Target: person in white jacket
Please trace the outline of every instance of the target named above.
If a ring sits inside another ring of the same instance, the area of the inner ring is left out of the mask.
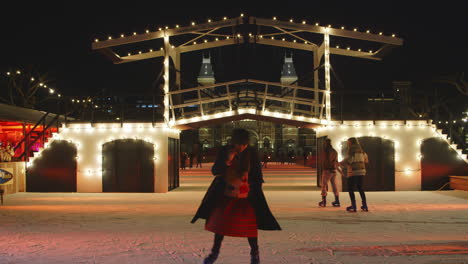
[[[358,191],[359,191],[362,202],[361,210],[368,211],[366,196],[362,186],[363,184],[363,178],[366,174],[366,164],[369,162],[367,154],[363,151],[357,139],[353,137],[348,139],[347,143],[348,147],[347,157],[339,163],[342,165],[347,167],[348,186],[348,190],[351,201],[351,205],[345,209],[350,212],[356,212],[356,203],[354,191],[354,187],[356,186]]]

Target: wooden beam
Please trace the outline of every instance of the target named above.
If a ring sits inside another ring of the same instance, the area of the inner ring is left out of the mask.
[[[172,36],[187,34],[200,34],[196,31],[211,30],[209,29],[228,27],[237,25],[243,23],[242,19],[238,18],[232,18],[232,19],[210,22],[212,23],[205,23],[193,26],[179,27],[181,28],[164,29],[159,31],[140,34],[122,37],[116,37],[109,40],[103,40],[96,42],[92,42],[92,49],[95,50],[129,44],[151,40],[162,38],[165,36],[173,37]]]
[[[99,50],[100,54],[101,53],[106,57],[111,60],[112,63],[116,64],[121,63],[122,60],[120,56],[115,53],[110,49],[109,48]]]
[[[278,97],[268,96],[266,98],[267,100],[271,100],[285,102],[298,104],[305,105],[314,106],[323,107],[323,104],[313,103],[301,100],[298,100],[297,97],[295,101],[294,101],[291,99],[282,98]]]
[[[171,106],[175,109],[178,108],[187,107],[193,105],[199,105],[200,103],[200,101],[197,99],[194,101],[182,104],[173,105]],[[208,99],[203,99],[201,102],[203,104],[211,103],[221,101],[227,101],[228,99],[228,97],[222,97],[218,98]]]
[[[175,91],[171,91],[170,94],[176,94],[188,92],[195,91],[199,89],[204,89],[218,87],[224,86],[232,84],[242,83],[247,81],[247,79],[243,79],[241,80],[231,81],[229,82],[219,83],[211,85],[207,85],[196,87],[186,89]]]
[[[312,44],[296,43],[287,41],[283,41],[264,37],[262,38],[258,38],[256,41],[257,44],[260,44],[274,46],[288,48],[302,50],[310,51],[314,51],[318,47],[316,45],[310,42]]]
[[[116,62],[113,63],[118,64],[124,63],[137,61],[142,60],[155,58],[164,56],[164,52],[161,50],[157,50],[159,51],[147,52],[145,53],[132,55],[128,56],[120,57],[120,61]]]
[[[183,46],[176,48],[182,53],[190,52],[198,50],[207,49],[225,46],[238,44],[238,43],[243,41],[243,37],[237,38],[233,38],[209,42],[196,44],[188,46]]]
[[[246,79],[246,82],[250,82],[257,83],[261,84],[278,86],[285,87],[302,90],[313,91],[317,90],[316,88],[306,87],[299,86],[295,85],[289,85],[278,83],[273,82],[263,81],[252,79]],[[319,91],[324,92],[320,90],[319,90]]]
[[[343,29],[333,28],[329,28],[329,32],[331,36],[335,36],[376,42],[394,45],[399,46],[403,45],[403,39],[397,37],[387,36],[356,31]],[[262,26],[279,27],[294,30],[301,30],[305,32],[314,33],[324,34],[326,27],[322,26],[309,25],[305,24],[275,20],[271,19],[265,19],[261,18],[251,17],[251,22]]]
[[[365,59],[375,60],[379,61],[383,59],[380,57],[375,56],[375,54],[373,53],[358,51],[344,49],[334,48],[330,48],[330,54],[347,56],[360,58]]]

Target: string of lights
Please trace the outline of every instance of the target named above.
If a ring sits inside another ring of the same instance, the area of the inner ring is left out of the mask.
[[[344,32],[350,32],[363,33],[377,36],[386,37],[390,36],[396,39],[396,34],[386,35],[381,31],[375,33],[368,29],[364,31],[360,31],[358,28],[348,29],[344,26],[338,27],[334,27],[330,24],[321,26],[317,21],[315,24],[308,24],[306,20],[304,20],[300,23],[294,22],[294,19],[289,19],[289,23],[300,25],[309,25],[317,27],[324,33],[326,28]],[[184,28],[177,24],[173,27],[166,26],[157,28],[157,30],[153,31],[146,29],[141,33],[133,32],[133,34],[120,34],[120,38],[123,38],[149,34],[166,30],[179,29],[187,29],[197,25],[197,22],[193,21]],[[235,35],[221,35],[215,38],[202,40],[202,42],[193,41],[191,45],[196,45],[202,43],[209,43],[219,41],[222,39],[227,40],[232,39],[239,39],[243,37],[239,34]],[[270,35],[272,40],[276,40],[274,35],[285,35],[291,33],[286,31],[284,32],[280,32],[262,35],[257,35],[253,33],[248,34],[250,38],[262,39]],[[345,48],[341,48],[340,45],[335,45],[335,49],[347,50],[348,51],[362,52],[362,55],[367,54],[373,54],[376,52],[371,49],[364,51],[360,48],[352,49],[349,45]],[[284,42],[308,44],[313,44],[312,42],[304,39],[299,40],[295,39],[291,40],[288,38],[280,38],[279,39]],[[146,52],[142,51],[132,52],[128,52],[126,56],[140,55],[154,52],[153,48]],[[95,38],[94,42],[107,41],[111,41],[115,39],[113,36],[109,35],[106,39]],[[277,17],[273,17],[272,20],[276,22],[285,22],[277,19]],[[211,19],[207,19],[208,24],[216,21]],[[228,20],[228,17],[223,17],[220,21]],[[244,17],[244,14],[242,14],[236,19]],[[176,48],[173,45],[172,48]]]
[[[49,96],[55,95],[58,98],[62,97],[62,95],[63,94],[59,93],[57,88],[53,88],[47,85],[45,82],[40,80],[41,78],[39,77],[35,77],[31,76],[30,79],[32,85],[37,85],[49,91]],[[21,76],[21,77],[25,75],[24,71],[18,70],[14,71],[10,71],[6,72],[6,76],[12,80]]]

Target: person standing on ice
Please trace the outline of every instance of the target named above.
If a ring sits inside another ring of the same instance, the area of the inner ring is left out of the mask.
[[[202,167],[203,154],[201,150],[198,150],[197,157],[197,161],[196,168],[200,167],[201,169]]]
[[[203,199],[201,204],[191,222],[196,222],[198,218],[206,219],[205,229],[214,233],[214,243],[211,252],[204,260],[204,264],[214,263],[218,257],[224,236],[247,237],[250,246],[251,264],[259,264],[258,229],[265,230],[282,230],[269,208],[262,190],[263,178],[259,156],[256,150],[249,146],[249,131],[242,129],[234,129],[232,133],[231,144],[222,148],[219,152],[211,171],[215,177]]]
[[[328,189],[328,182],[330,182],[335,196],[335,201],[331,203],[335,207],[340,207],[339,194],[336,183],[336,172],[338,165],[337,157],[338,155],[336,150],[332,146],[330,139],[326,139],[324,143],[324,150],[322,154],[321,152],[322,158],[322,168],[321,191],[322,201],[318,203],[320,207],[326,207],[326,200]]]
[[[366,173],[366,165],[368,162],[368,158],[367,154],[363,151],[361,146],[356,138],[353,137],[348,139],[347,144],[348,149],[346,158],[339,163],[343,166],[347,166],[348,188],[350,198],[351,202],[351,206],[347,207],[346,210],[350,212],[356,212],[356,203],[354,191],[354,186],[356,186],[360,194],[362,202],[361,210],[368,211],[366,196],[362,186],[363,184],[363,178]]]

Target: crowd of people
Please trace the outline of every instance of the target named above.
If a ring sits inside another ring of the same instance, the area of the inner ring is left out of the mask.
[[[205,219],[205,230],[214,233],[213,245],[210,253],[204,258],[203,264],[214,264],[219,255],[224,236],[241,237],[246,237],[250,248],[250,254],[251,264],[260,264],[258,240],[258,230],[281,230],[280,226],[271,212],[262,190],[263,178],[262,168],[266,168],[271,157],[269,153],[264,153],[261,161],[255,148],[249,146],[249,131],[240,128],[233,130],[231,143],[220,150],[211,169],[214,178],[191,222],[195,222],[199,219]],[[331,140],[327,139],[324,144],[324,152],[320,153],[322,162],[321,167],[323,169],[321,187],[322,202],[318,203],[320,207],[326,207],[326,200],[328,189],[328,185],[330,181],[336,200],[331,204],[335,207],[340,207],[339,193],[336,184],[336,178],[338,173],[342,174],[345,168],[348,179],[348,187],[351,205],[345,209],[349,212],[356,212],[356,201],[354,193],[355,186],[360,194],[362,202],[361,210],[368,211],[365,193],[362,184],[366,171],[367,155],[363,150],[356,138],[349,138],[347,142],[347,155],[342,161],[338,161],[337,151],[332,148]]]
[[[202,168],[202,164],[204,159],[203,153],[199,152],[196,154],[195,154],[192,152],[189,153],[185,152],[181,152],[180,155],[180,166],[182,170],[186,170],[187,166],[187,160],[188,162],[188,166],[189,168],[193,168],[193,165],[195,159],[196,161],[196,168]]]

